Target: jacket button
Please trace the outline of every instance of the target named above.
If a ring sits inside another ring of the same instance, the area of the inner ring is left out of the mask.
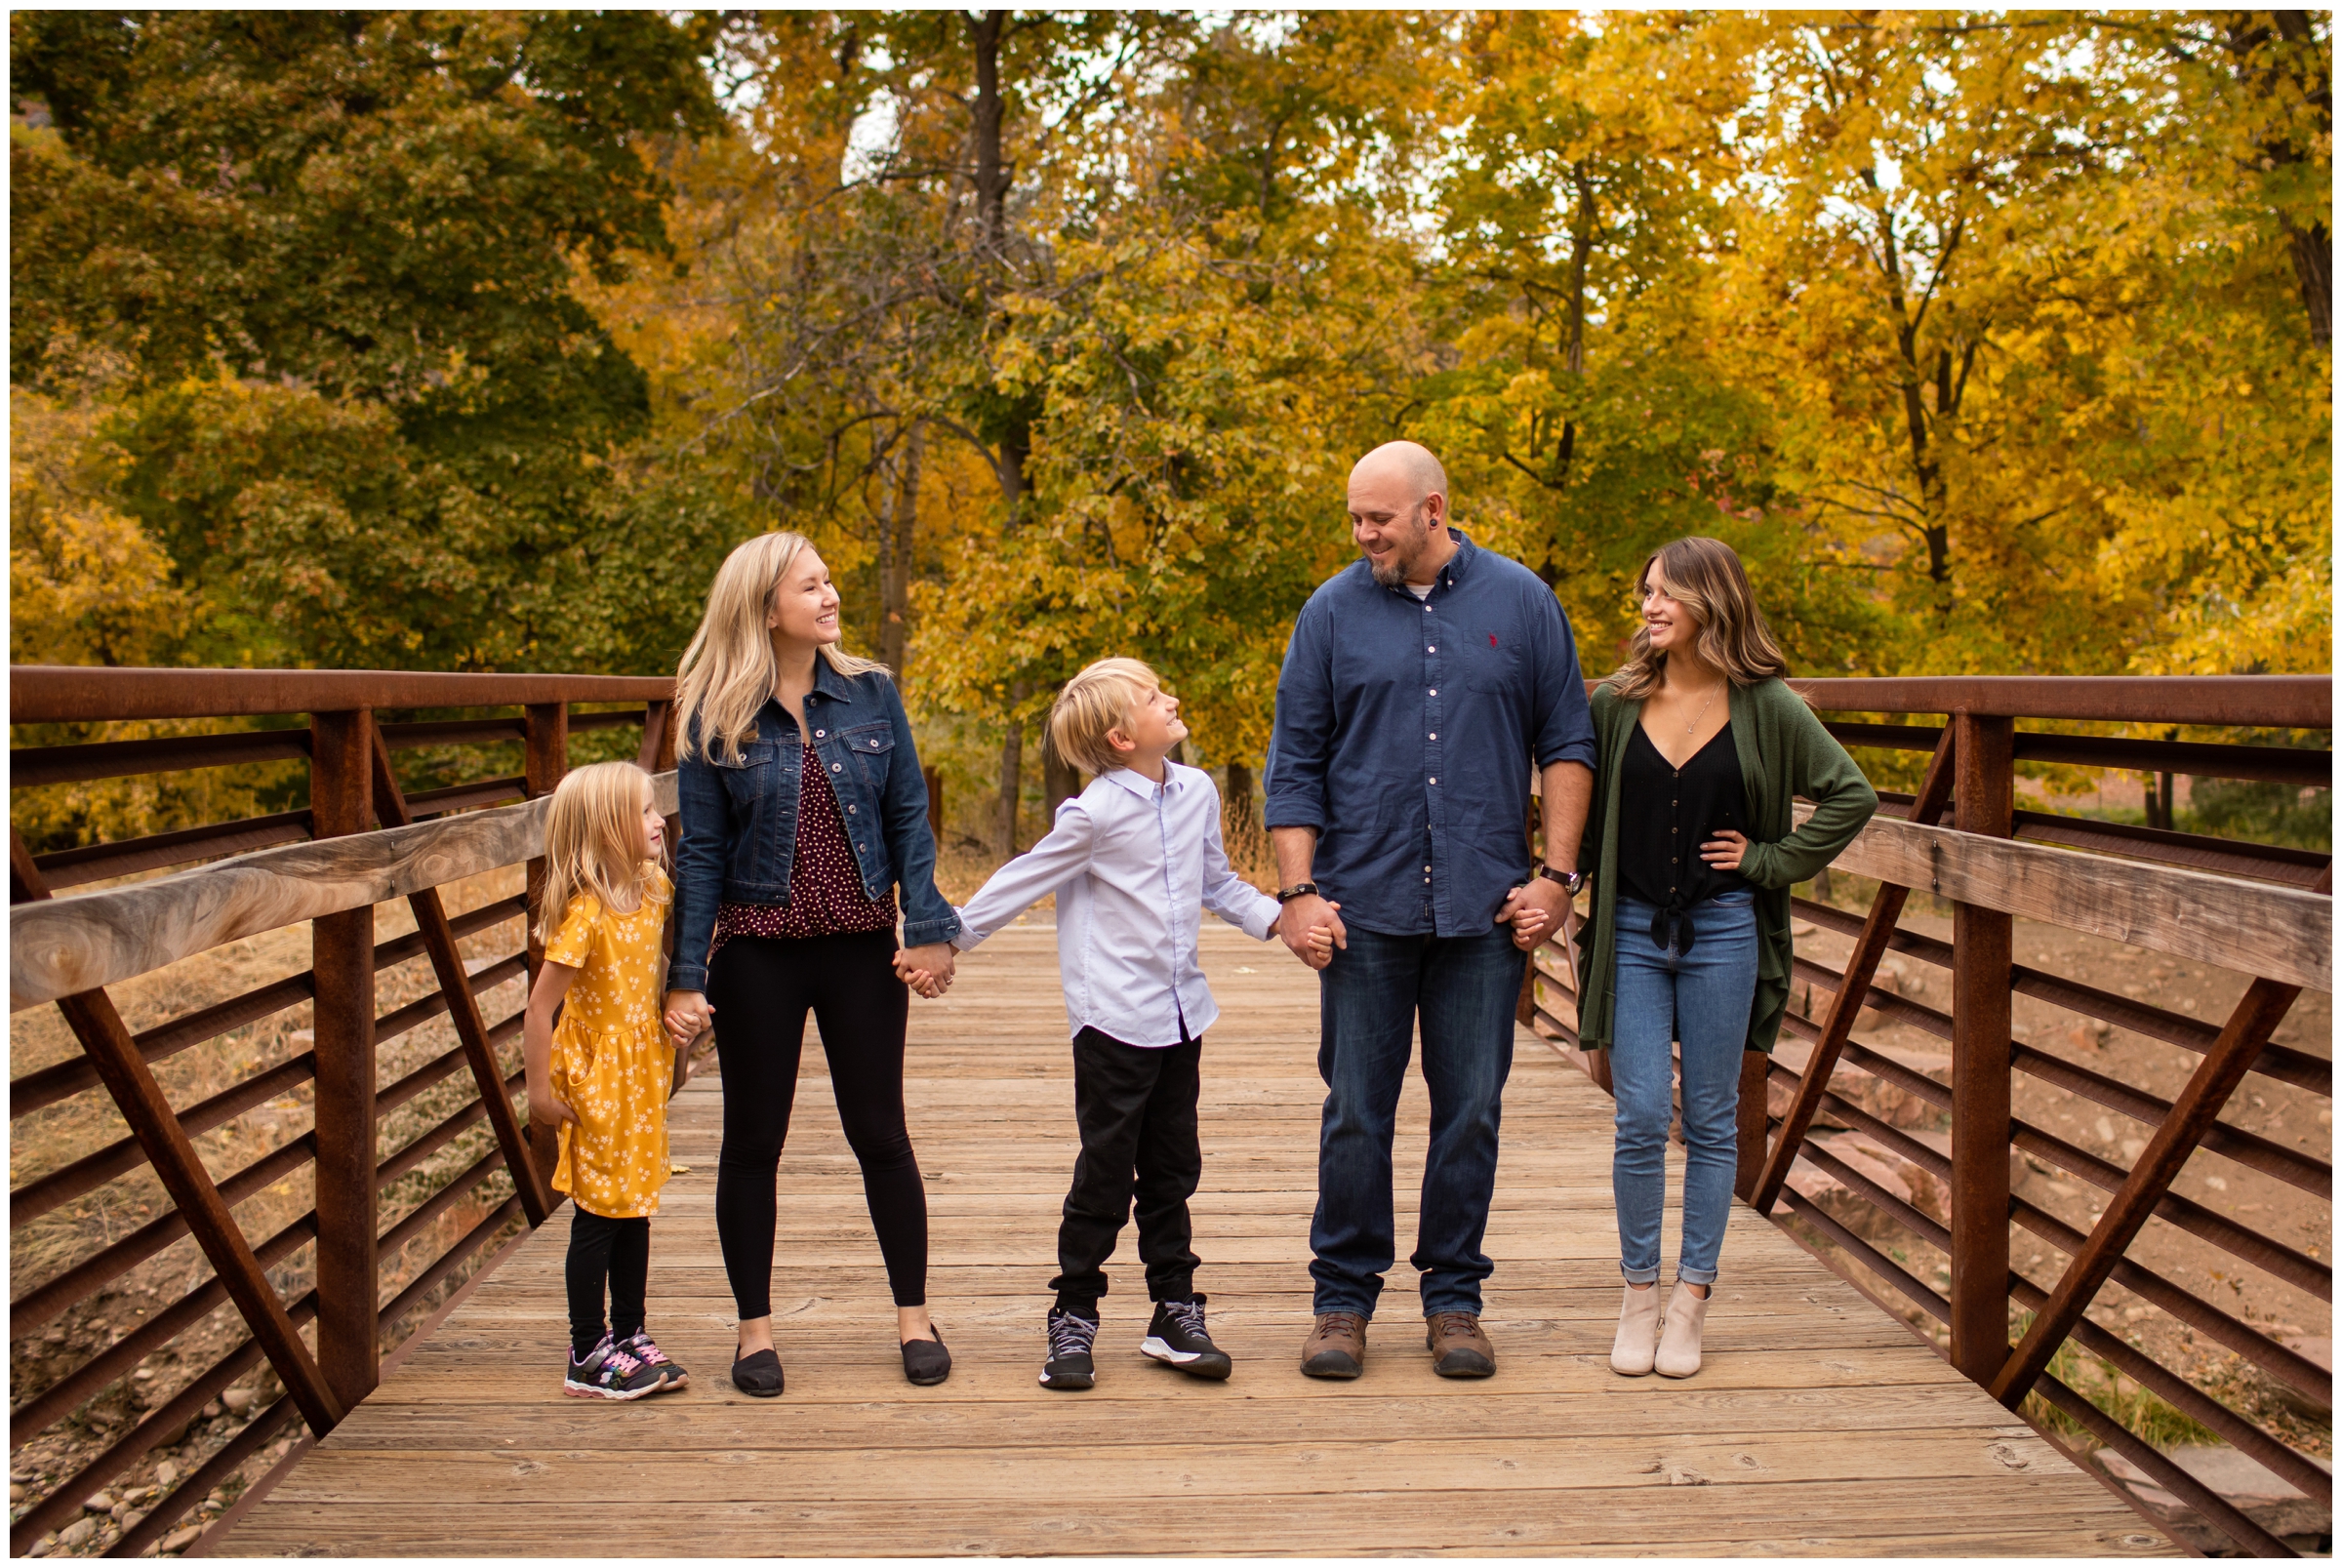
[[[850,803],[847,809],[849,813],[855,812],[858,808]]]
[[[815,733],[816,739],[826,738],[826,730],[820,729],[816,729]]]
[[[842,772],[842,765],[832,764],[832,772]]]

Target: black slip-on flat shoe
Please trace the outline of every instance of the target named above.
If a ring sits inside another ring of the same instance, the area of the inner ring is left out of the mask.
[[[939,1328],[934,1339],[903,1342],[901,1346],[905,1374],[909,1383],[922,1387],[940,1384],[949,1377],[951,1367],[951,1357],[941,1340]]]
[[[736,1359],[729,1374],[735,1387],[745,1393],[756,1397],[767,1398],[780,1396],[784,1390],[784,1374],[782,1365],[775,1351],[770,1349],[762,1349]]]

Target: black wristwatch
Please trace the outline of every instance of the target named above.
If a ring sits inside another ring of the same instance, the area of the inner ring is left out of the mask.
[[[1584,885],[1586,878],[1585,872],[1576,870],[1562,872],[1550,865],[1540,867],[1538,874],[1561,885],[1568,894],[1574,897]]]
[[[1306,881],[1289,888],[1281,889],[1274,895],[1280,905],[1298,897],[1319,895],[1320,891],[1317,884],[1312,881]]]

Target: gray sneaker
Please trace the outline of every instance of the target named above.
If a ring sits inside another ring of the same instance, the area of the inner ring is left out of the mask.
[[[1047,1318],[1049,1359],[1039,1377],[1040,1385],[1051,1389],[1071,1390],[1090,1389],[1095,1384],[1093,1349],[1099,1323],[1074,1312],[1053,1307]]]

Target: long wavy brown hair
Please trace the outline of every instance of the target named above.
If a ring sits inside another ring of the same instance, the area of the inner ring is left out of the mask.
[[[1686,609],[1697,622],[1696,644],[1701,659],[1724,672],[1733,685],[1744,687],[1790,674],[1787,659],[1767,628],[1740,558],[1730,546],[1716,539],[1693,536],[1667,543],[1646,560],[1636,578],[1635,592],[1638,607],[1655,571],[1665,591]],[[1663,682],[1667,655],[1650,647],[1647,626],[1637,626],[1627,661],[1606,679],[1619,698],[1640,702],[1656,692]]]

